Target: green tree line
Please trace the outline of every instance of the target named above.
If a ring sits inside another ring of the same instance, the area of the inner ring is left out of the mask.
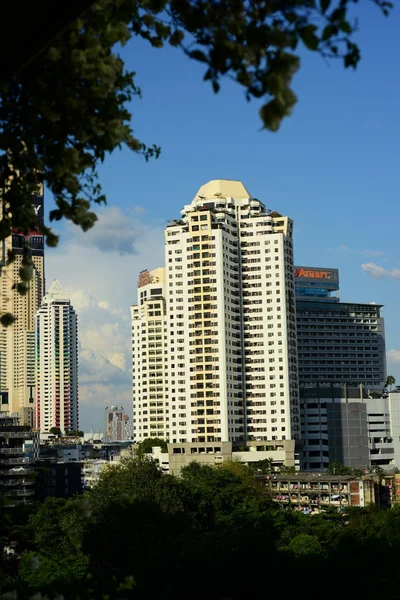
[[[320,594],[329,599],[343,596],[397,598],[399,586],[400,534],[400,508],[379,511],[376,507],[349,510],[344,515],[334,512],[311,516],[279,508],[269,497],[266,487],[243,465],[232,463],[213,468],[194,463],[183,469],[180,477],[162,475],[153,461],[141,458],[128,460],[122,465],[106,470],[95,488],[76,498],[67,500],[50,498],[30,511],[4,513],[0,526],[1,548],[5,548],[1,559],[0,592],[6,599],[42,598],[72,600],[152,600],[158,598],[165,600],[193,599],[238,600],[250,597],[267,597],[273,594]]]

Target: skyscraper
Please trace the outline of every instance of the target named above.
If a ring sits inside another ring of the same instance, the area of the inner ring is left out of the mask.
[[[106,442],[124,441],[131,438],[131,429],[129,421],[129,416],[125,414],[124,408],[121,406],[112,406],[110,407],[106,407],[105,412],[105,438]]]
[[[7,239],[1,243],[0,300],[0,309],[1,313],[11,312],[16,318],[15,322],[9,327],[0,326],[0,410],[6,411],[10,413],[18,413],[21,425],[33,425],[34,394],[35,380],[35,316],[43,297],[45,284],[44,277],[44,239],[39,229],[39,225],[43,222],[43,191],[32,198],[33,205],[38,219],[38,228],[31,231],[27,234],[16,231]],[[32,252],[33,274],[26,295],[20,295],[14,287],[20,280],[19,271],[22,264],[24,246],[27,241]],[[7,255],[11,249],[16,256],[14,262],[7,266]]]
[[[384,322],[381,312],[382,305],[339,302],[338,294],[339,288],[339,274],[337,269],[295,267],[295,282],[300,385],[315,382],[351,383],[380,388],[386,379],[386,360]]]
[[[36,426],[43,432],[47,432],[53,427],[59,427],[63,433],[78,429],[79,422],[78,409],[78,332],[77,315],[69,299],[66,295],[59,281],[55,280],[44,297],[36,318]]]
[[[298,384],[293,270],[292,220],[266,209],[263,203],[252,197],[240,181],[215,180],[201,187],[192,202],[182,209],[180,219],[169,222],[165,232],[165,283],[157,297],[150,289],[132,309],[134,377],[134,412],[136,441],[140,441],[161,429],[157,420],[150,421],[150,408],[159,412],[166,436],[172,442],[197,442],[230,441],[241,444],[251,441],[297,439],[299,432]],[[143,383],[149,372],[150,357],[168,366],[161,369],[153,387],[160,396],[160,406],[150,404],[151,387]],[[158,339],[150,340],[140,315],[141,311],[158,320]],[[161,345],[150,347],[150,341]]]
[[[368,398],[368,388],[373,387],[381,388],[386,377],[384,322],[381,316],[381,305],[339,302],[339,274],[337,269],[308,267],[298,267],[294,269],[296,300],[301,424],[302,452],[303,469],[320,469],[337,460],[348,466],[365,467],[370,461],[382,465],[389,464],[394,451],[388,441],[390,437],[383,425],[385,409],[383,399],[380,410],[376,410],[376,402]],[[368,425],[369,421],[375,422],[377,411],[382,421],[375,430]],[[379,437],[380,442],[376,445],[374,441]]]
[[[165,300],[166,293],[165,268],[159,268],[152,271],[145,270],[140,273],[138,284],[138,305],[131,307],[132,327],[133,361],[132,367],[133,375],[133,416],[134,438],[139,441],[147,437],[167,438],[169,434],[168,395],[167,377],[168,371],[167,357],[168,353],[166,333],[167,322]]]

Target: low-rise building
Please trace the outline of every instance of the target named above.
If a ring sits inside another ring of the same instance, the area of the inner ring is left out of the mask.
[[[377,475],[369,475],[358,477],[350,475],[331,475],[324,473],[298,473],[291,475],[281,475],[261,476],[257,478],[264,480],[273,500],[283,507],[288,507],[306,513],[318,513],[323,512],[330,508],[334,508],[340,511],[350,507],[364,507],[370,504],[382,505],[386,497],[383,488]]]
[[[295,450],[295,440],[280,440],[282,441],[258,442],[250,442],[241,448],[236,449],[232,446],[232,442],[172,443],[167,444],[168,451],[163,453],[159,447],[152,448],[151,457],[158,462],[162,472],[178,476],[182,468],[193,462],[197,462],[203,465],[214,466],[233,460],[248,464],[271,459],[273,467],[278,468],[283,466],[290,467],[299,467],[299,458]]]

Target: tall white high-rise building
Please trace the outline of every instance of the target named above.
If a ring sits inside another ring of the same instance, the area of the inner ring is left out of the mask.
[[[79,425],[78,398],[78,332],[77,315],[59,281],[55,280],[44,297],[36,319],[36,426],[43,432],[47,432],[53,427],[59,427],[63,433],[70,431],[77,430]]]
[[[252,197],[240,181],[216,180],[202,186],[191,203],[182,208],[181,219],[169,222],[165,232],[165,283],[155,296],[146,297],[143,303],[133,307],[134,415],[136,441],[141,440],[163,430],[171,442],[199,442],[230,441],[241,444],[251,441],[289,440],[299,436],[298,378],[293,271],[293,224],[289,218],[267,210],[262,202]],[[150,421],[149,388],[146,384],[150,358],[160,356],[163,367],[157,384],[160,406],[160,421]],[[154,320],[158,315],[159,340],[150,340],[145,314],[147,310],[154,311]],[[150,342],[161,344],[150,348]]]
[[[21,425],[33,426],[34,410],[35,367],[35,316],[43,297],[45,284],[44,277],[44,239],[39,227],[43,222],[43,191],[32,197],[33,206],[38,219],[38,227],[30,232],[24,232],[14,231],[12,235],[1,243],[0,254],[1,267],[0,274],[0,310],[2,314],[11,313],[16,319],[13,324],[7,327],[0,326],[0,409],[9,413],[18,413]],[[20,280],[19,272],[22,265],[24,245],[27,245],[32,255],[33,269],[33,275],[25,295],[18,293],[16,286]],[[15,260],[7,265],[8,254],[11,250],[15,254]],[[0,203],[0,215],[7,209]]]
[[[168,421],[167,353],[165,292],[165,268],[159,268],[152,271],[146,271],[140,272],[138,286],[138,305],[131,306],[133,354],[133,418],[134,438],[139,441],[149,437],[167,438],[169,434]]]

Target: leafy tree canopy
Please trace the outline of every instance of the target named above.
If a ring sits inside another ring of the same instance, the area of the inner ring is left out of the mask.
[[[80,437],[84,437],[84,432],[81,430],[72,430],[66,433],[68,434],[66,435],[71,436]]]
[[[139,454],[143,455],[144,454],[148,454],[152,452],[152,447],[161,447],[162,452],[167,452],[167,442],[159,438],[147,438],[139,443]]]
[[[233,462],[214,467],[193,463],[186,467],[179,478],[161,474],[154,462],[143,458],[128,460],[103,472],[98,485],[82,497],[68,500],[51,498],[33,508],[29,519],[12,509],[9,522],[1,521],[0,543],[9,545],[16,541],[17,561],[0,555],[0,596],[18,600],[40,598],[74,600],[145,600],[161,597],[165,600],[188,598],[214,600],[240,600],[246,596],[264,597],[272,582],[282,582],[290,574],[289,590],[296,589],[304,583],[307,590],[307,574],[311,574],[314,589],[323,589],[326,600],[336,600],[344,584],[348,595],[397,598],[400,579],[398,568],[400,557],[400,507],[382,511],[377,507],[349,508],[345,514],[327,512],[310,516],[296,511],[283,510],[265,497],[265,489],[243,464]],[[332,573],[340,574],[337,585],[327,585],[332,579]],[[368,573],[368,577],[355,577],[353,573]],[[24,535],[16,535],[21,529],[25,529]]]
[[[134,73],[127,70],[119,51],[133,36],[140,36],[157,49],[169,44],[179,49],[192,59],[204,64],[204,77],[217,93],[224,76],[233,79],[243,87],[247,98],[264,98],[260,116],[263,127],[276,132],[284,118],[290,115],[297,99],[291,85],[293,76],[299,68],[301,48],[305,48],[324,57],[341,59],[345,67],[356,67],[360,59],[360,51],[353,38],[357,24],[349,18],[349,9],[357,0],[237,0],[231,2],[202,0],[97,0],[84,14],[47,45],[38,56],[10,79],[0,78],[0,187],[3,191],[3,212],[0,224],[0,240],[8,237],[14,229],[25,232],[37,224],[30,197],[44,183],[55,196],[56,208],[50,212],[50,222],[66,218],[87,231],[97,220],[91,203],[103,204],[106,200],[98,180],[97,166],[115,149],[125,146],[146,159],[159,154],[158,146],[145,144],[137,138],[132,127],[128,101],[141,94]],[[29,252],[27,248],[21,277],[22,283],[28,281],[32,271]],[[45,224],[42,229],[49,246],[56,246],[58,238]],[[393,5],[384,0],[371,0],[386,16]]]
[[[52,427],[51,429],[50,427],[49,433],[53,435],[58,436],[62,435],[62,432],[60,428],[58,427]]]

